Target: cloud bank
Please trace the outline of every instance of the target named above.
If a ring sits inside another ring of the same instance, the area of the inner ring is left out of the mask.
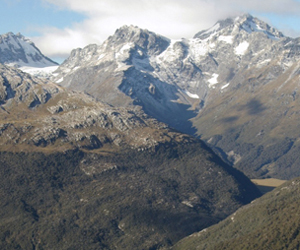
[[[72,48],[83,47],[92,43],[100,44],[119,27],[132,24],[155,32],[173,39],[178,39],[183,37],[190,38],[198,32],[211,26],[219,20],[231,16],[235,16],[246,12],[253,13],[257,16],[270,13],[282,18],[286,16],[294,16],[300,18],[300,1],[294,0],[254,0],[250,1],[236,0],[165,0],[163,1],[157,0],[69,0],[42,0],[43,2],[64,10],[69,10],[83,14],[87,17],[85,20],[79,23],[74,23],[69,27],[62,29],[51,27],[44,28],[40,30],[41,36],[32,38],[37,45],[47,56],[54,57],[67,57]]]

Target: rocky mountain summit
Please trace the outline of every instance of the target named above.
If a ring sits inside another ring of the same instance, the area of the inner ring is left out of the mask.
[[[9,65],[14,66],[18,68],[24,66],[38,67],[43,68],[41,67],[57,66],[58,64],[42,54],[41,52],[30,39],[26,38],[20,33],[15,34],[11,32],[0,36],[0,63]]]
[[[19,33],[15,34],[11,32],[0,36],[0,63],[18,68],[25,72],[29,73],[35,76],[42,78],[49,78],[52,76],[52,72],[57,69],[58,63],[55,62],[41,53],[41,52],[35,45],[31,40],[25,37]]]
[[[217,87],[225,89],[231,77],[238,72],[247,51],[253,48],[251,55],[265,48],[264,42],[270,46],[284,36],[281,33],[249,15],[245,15],[234,20],[230,19],[216,24],[213,28],[199,33],[192,39],[183,39],[175,42],[149,31],[132,26],[124,26],[119,29],[100,46],[90,45],[82,49],[74,50],[69,57],[58,69],[54,80],[61,85],[72,89],[83,90],[112,104],[118,104],[121,93],[127,95],[122,98],[124,103],[134,103],[143,106],[146,112],[176,128],[192,133],[193,129],[187,119],[195,117],[200,109],[206,104],[213,89]],[[253,40],[260,44],[258,47]],[[265,62],[265,57],[260,60]],[[220,84],[221,81],[226,83]]]
[[[273,177],[288,179],[299,176],[297,151],[299,150],[299,135],[297,131],[299,120],[296,114],[299,107],[299,95],[298,91],[300,66],[299,61],[300,53],[300,38],[293,39],[288,37],[283,37],[281,33],[273,32],[270,36],[270,29],[266,31],[256,28],[251,33],[248,41],[249,45],[235,65],[231,66],[220,73],[218,78],[219,82],[214,85],[206,104],[193,121],[199,135],[223,155],[223,157],[252,177],[257,176]],[[224,82],[219,81],[226,70],[230,73]],[[221,59],[230,62],[230,57]],[[250,27],[255,26],[251,23]],[[246,32],[242,32],[248,36]]]
[[[141,29],[133,26],[124,26],[119,29],[100,46],[94,45],[90,45],[82,49],[74,50],[71,55],[59,68],[55,73],[56,75],[54,80],[62,86],[77,90],[83,90],[106,102],[119,106],[123,105],[128,106],[136,104],[142,106],[146,112],[151,115],[157,114],[155,117],[159,116],[161,121],[172,121],[186,127],[190,127],[190,123],[187,121],[193,111],[187,111],[187,105],[176,101],[178,99],[177,94],[181,93],[176,85],[167,84],[156,76],[152,71],[154,70],[150,59],[155,58],[163,52],[170,45],[170,40],[146,30]],[[183,117],[183,119],[177,115],[180,110]],[[181,122],[184,120],[188,122]]]
[[[225,160],[246,172],[251,177],[272,176],[282,178],[290,178],[299,174],[295,153],[298,147],[297,123],[298,95],[300,40],[286,37],[279,31],[251,15],[247,14],[217,22],[212,28],[199,32],[191,39],[171,40],[155,33],[132,26],[124,26],[119,29],[101,45],[89,45],[85,48],[72,51],[71,55],[56,71],[53,80],[62,86],[75,90],[84,91],[114,106],[128,106],[139,105],[148,114],[183,132],[199,136],[215,149]],[[282,165],[288,159],[288,165]],[[281,150],[278,145],[285,145]],[[279,160],[281,164],[274,164]]]

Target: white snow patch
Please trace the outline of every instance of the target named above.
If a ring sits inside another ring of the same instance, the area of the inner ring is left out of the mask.
[[[143,56],[143,52],[140,50],[137,51],[140,56]]]
[[[65,73],[69,73],[71,70],[72,69],[66,68],[62,68],[62,71]]]
[[[100,59],[104,58],[105,54],[101,54],[98,58],[98,60],[102,60]]]
[[[132,43],[128,43],[126,44],[119,50],[120,51],[115,54],[115,58],[117,58],[122,55],[126,52],[127,52],[132,48],[133,44]]]
[[[207,44],[202,43],[197,45],[199,46],[194,50],[194,54],[197,56],[202,56],[206,55],[209,50],[208,49]]]
[[[22,71],[37,77],[44,78],[48,78],[53,75],[52,73],[60,66],[53,66],[41,68],[32,67],[26,66],[24,66],[19,69],[22,70]]]
[[[265,33],[268,37],[269,38],[273,40],[277,40],[276,41],[280,39],[281,38],[277,37],[274,35],[270,33],[266,30],[262,28],[256,23],[252,21],[250,22],[248,22],[248,24],[249,26],[244,25],[242,26],[248,33],[257,32]]]
[[[259,68],[260,68],[268,64],[271,60],[272,59],[268,59],[264,60],[260,62],[256,63],[256,67]]]
[[[196,61],[196,62],[206,55],[210,50],[216,46],[215,44],[212,44],[206,40],[202,40],[198,38],[192,38],[194,39],[184,40],[171,40],[169,47],[163,52],[161,53],[159,57],[156,57],[156,63],[160,64],[164,64],[166,62],[174,61],[178,60],[179,57],[182,52],[181,49],[177,49],[174,45],[175,43],[179,42],[184,44],[188,49],[188,54],[189,54],[188,58],[190,58]]]
[[[114,71],[118,72],[119,71],[123,71],[127,70],[130,66],[131,65],[127,65],[124,63],[117,61],[117,66],[118,66]],[[105,70],[106,71],[108,71],[107,67]]]
[[[80,66],[76,66],[78,67],[73,68],[73,71],[75,71],[80,68]]]
[[[221,91],[222,90],[226,88],[231,84],[229,83],[225,84],[225,85],[221,87]]]
[[[174,44],[177,42],[179,42],[182,40],[171,40],[169,45],[167,49],[158,57],[157,58],[157,63],[163,63],[165,61],[172,61],[178,58],[178,50],[177,52],[174,48]]]
[[[250,22],[250,24],[253,30],[258,31],[266,31],[262,28],[257,24],[253,22]]]
[[[234,20],[234,22],[235,22],[239,21],[240,17],[241,16],[237,16]]]
[[[123,53],[124,53],[125,50],[130,50],[133,44],[132,43],[128,43],[126,44],[121,48],[120,52]]]
[[[214,87],[212,86],[218,83],[217,77],[218,78],[219,75],[215,73],[212,75],[212,78],[208,80],[209,84],[209,88]]]
[[[283,65],[284,66],[287,68],[291,67],[294,63],[293,61],[288,61],[290,62],[284,62]],[[280,64],[279,61],[278,64]]]
[[[193,94],[186,90],[184,90],[184,93],[188,95],[190,98],[195,99],[200,99],[200,98],[197,94]]]
[[[266,60],[259,62],[258,65],[263,65],[268,63],[272,60],[270,59],[266,59]]]
[[[219,39],[219,41],[223,41],[229,44],[232,44],[233,42],[233,36],[221,36],[217,39]]]
[[[6,65],[19,68],[25,68],[23,67],[34,68],[46,68],[54,66],[59,66],[52,63],[46,63],[48,62],[44,59],[43,59],[39,61],[33,61],[31,57],[27,55],[26,56],[28,62],[25,62],[19,59],[18,61],[11,63],[6,64]]]
[[[201,40],[197,38],[195,39],[190,39],[189,42],[189,47],[190,57],[196,61],[197,61],[197,59],[201,57],[206,55],[210,50],[210,48],[213,48],[209,46],[211,45],[211,44],[205,40]]]
[[[246,41],[245,41],[241,43],[235,48],[235,51],[236,55],[244,55],[247,50],[249,46],[249,43]]]
[[[65,79],[63,77],[61,78],[60,79],[56,81],[56,83],[60,83]]]
[[[281,39],[277,37],[269,34],[266,35],[268,35],[268,39],[269,38],[272,40],[277,41]]]

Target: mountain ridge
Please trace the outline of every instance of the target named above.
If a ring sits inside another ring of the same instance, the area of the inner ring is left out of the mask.
[[[42,67],[57,66],[58,64],[42,54],[41,52],[30,39],[26,38],[20,33],[15,34],[11,32],[9,32],[0,36],[0,63],[7,64],[11,66],[20,67],[25,66],[38,67]]]
[[[249,33],[256,32],[261,32],[277,39],[284,37],[284,36],[281,32],[274,28],[268,25],[268,24],[249,14],[245,14],[232,18],[226,18],[228,19],[218,21],[216,24],[209,29],[198,32],[194,37],[194,38],[198,38],[203,39],[207,38],[214,33],[216,33],[226,28],[230,28],[232,30],[242,29],[247,32]]]
[[[298,75],[299,40],[283,36],[281,32],[271,27],[266,23],[250,15],[243,15],[238,17],[220,21],[210,29],[202,31],[190,39],[171,40],[149,31],[132,26],[124,26],[119,29],[101,45],[89,45],[82,49],[74,50],[69,57],[56,71],[52,80],[64,87],[85,92],[115,106],[141,106],[146,113],[182,132],[201,137],[225,160],[246,172],[252,178],[263,177],[290,178],[300,174],[295,167],[297,158],[289,156],[292,169],[288,175],[282,163],[278,169],[273,167],[277,160],[282,161],[298,147],[295,143],[292,152],[289,146],[280,153],[273,154],[269,149],[274,148],[281,143],[289,145],[288,141],[298,141],[295,131],[296,122],[289,122],[288,134],[286,139],[276,135],[276,130],[281,130],[280,134],[284,133],[283,129],[287,124],[283,122],[287,109],[294,113],[298,97],[296,84]],[[267,140],[253,140],[262,131]],[[281,118],[276,120],[271,114],[277,110]],[[272,122],[268,124],[267,119],[261,120],[259,115],[266,115]],[[251,122],[257,124],[256,127],[250,127]],[[267,159],[263,155],[271,155]],[[293,104],[287,99],[292,98]],[[240,132],[244,130],[245,136]],[[263,90],[262,94],[257,92]]]

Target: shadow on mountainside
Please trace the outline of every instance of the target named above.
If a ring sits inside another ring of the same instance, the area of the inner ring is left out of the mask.
[[[246,104],[239,107],[238,111],[246,110],[249,116],[250,115],[257,115],[261,113],[266,110],[266,107],[258,99],[254,98],[253,98]]]
[[[179,131],[195,136],[197,131],[194,127],[190,119],[195,117],[198,113],[191,109],[191,105],[177,102],[179,98],[179,93],[178,88],[174,85],[169,84],[158,79],[147,73],[138,70],[133,67],[124,72],[124,77],[122,82],[119,87],[119,89],[133,100],[133,104],[141,106],[146,114],[150,115],[158,120],[167,124]]]

